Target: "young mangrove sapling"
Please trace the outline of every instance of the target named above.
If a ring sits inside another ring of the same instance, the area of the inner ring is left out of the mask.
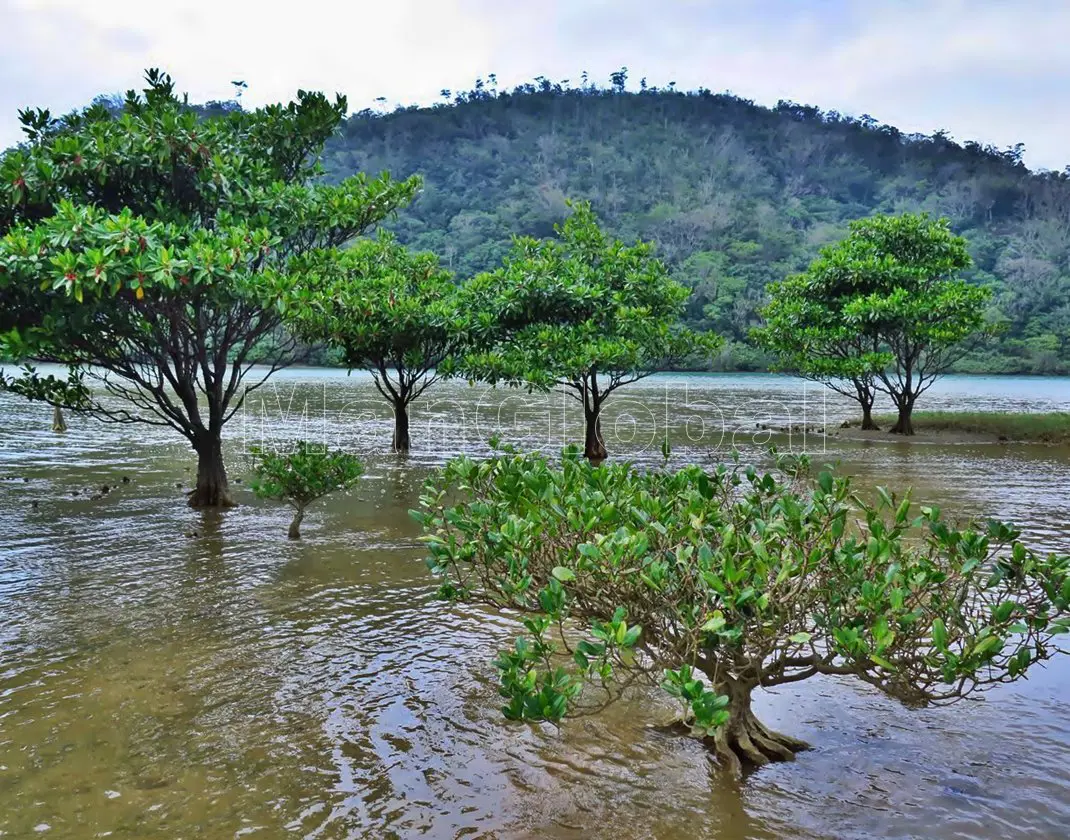
[[[255,447],[251,452],[256,459],[253,478],[250,485],[257,497],[265,499],[275,499],[289,504],[295,511],[288,533],[289,539],[300,539],[300,528],[306,508],[313,502],[335,491],[347,490],[357,482],[363,472],[362,463],[357,457],[347,452],[329,450],[323,445],[299,441],[293,450],[285,453],[267,452]]]

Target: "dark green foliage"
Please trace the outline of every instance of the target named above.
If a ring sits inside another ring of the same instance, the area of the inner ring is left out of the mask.
[[[474,309],[493,318],[497,342],[485,350],[467,354],[463,369],[471,378],[544,389],[558,386],[582,405],[585,422],[585,454],[594,460],[606,457],[599,418],[606,401],[616,390],[654,372],[690,361],[705,362],[720,344],[713,333],[697,333],[679,324],[690,291],[671,277],[648,243],[639,241],[629,245],[603,232],[588,203],[579,203],[551,239],[518,238],[501,269],[474,278],[465,289]]]
[[[769,286],[770,302],[760,311],[766,323],[753,332],[759,344],[777,355],[783,367],[824,383],[857,400],[863,409],[863,428],[874,428],[870,415],[876,390],[884,392],[894,401],[900,414],[891,431],[912,435],[910,417],[917,398],[983,338],[991,337],[993,329],[985,323],[985,312],[992,290],[970,284],[958,276],[971,265],[966,241],[949,230],[946,220],[931,220],[927,215],[905,213],[898,216],[877,215],[851,223],[849,235],[835,245],[825,247],[805,272]]]
[[[626,464],[594,467],[571,449],[557,466],[541,456],[504,454],[482,463],[459,457],[429,482],[416,515],[425,530],[431,570],[444,578],[443,596],[521,611],[526,634],[497,658],[506,717],[554,721],[604,705],[632,686],[659,685],[680,702],[683,719],[731,767],[791,757],[803,744],[765,728],[750,711],[751,692],[825,674],[856,678],[911,707],[951,702],[1023,676],[1032,665],[1059,652],[1058,638],[1070,626],[1070,556],[1042,556],[1025,549],[1014,529],[999,522],[956,529],[943,521],[938,509],[913,506],[878,487],[875,505],[854,496],[850,479],[825,472],[808,480],[805,460],[780,457],[776,473],[723,465],[710,474],[695,465],[676,472],[642,471]]]
[[[481,320],[449,273],[441,268],[436,255],[411,253],[385,233],[378,238],[361,240],[344,250],[314,251],[294,261],[285,300],[291,329],[306,340],[323,343],[337,351],[347,368],[369,370],[381,395],[390,403],[395,415],[393,450],[402,454],[410,449],[408,407],[445,374],[481,329]],[[490,327],[490,316],[482,318],[482,328]]]
[[[344,451],[331,451],[322,445],[299,441],[292,450],[284,453],[270,452],[254,447],[251,452],[255,459],[251,488],[258,498],[279,500],[294,508],[296,514],[288,532],[291,539],[299,539],[299,529],[306,507],[313,502],[333,492],[346,490],[356,484],[363,472],[363,465],[357,457]]]
[[[137,422],[169,427],[182,434],[198,454],[198,479],[188,501],[195,506],[224,506],[230,503],[220,432],[248,394],[279,368],[300,360],[302,348],[282,330],[280,298],[289,287],[288,262],[305,251],[338,247],[378,223],[415,194],[419,181],[355,175],[333,185],[317,184],[319,151],[345,115],[346,100],[302,90],[294,102],[255,110],[190,108],[166,75],[149,70],[144,93],[129,92],[121,104],[110,100],[58,120],[45,112],[23,112],[26,143],[0,156],[0,354],[70,366],[66,382],[27,371],[15,380],[0,374],[0,387],[112,422]]]
[[[1021,163],[1021,149],[1001,151],[971,143],[959,146],[942,133],[909,136],[866,117],[855,119],[784,101],[771,110],[730,95],[648,89],[638,94],[589,87],[569,89],[541,82],[504,93],[485,85],[454,97],[454,104],[378,115],[365,112],[349,119],[342,137],[329,142],[324,162],[330,177],[383,169],[424,175],[426,189],[394,225],[401,242],[441,254],[447,267],[462,276],[494,268],[509,251],[513,233],[544,237],[567,215],[566,196],[590,201],[611,232],[629,242],[637,237],[656,242],[659,255],[678,279],[695,289],[684,316],[689,326],[712,329],[733,343],[746,342],[767,284],[804,269],[821,246],[844,236],[848,221],[877,212],[925,211],[950,218],[954,232],[967,236],[974,266],[964,277],[994,289],[992,317],[1007,324],[1002,336],[959,363],[962,368],[1008,372],[1066,372],[1070,359],[1070,186],[1065,174],[1031,173]],[[768,361],[729,354],[726,363],[750,366]]]

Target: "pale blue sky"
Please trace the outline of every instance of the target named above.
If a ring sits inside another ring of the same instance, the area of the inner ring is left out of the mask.
[[[727,90],[768,105],[784,98],[856,115],[866,113],[909,132],[945,128],[958,140],[975,139],[1002,147],[1024,141],[1028,165],[1060,170],[1070,162],[1070,0],[667,0],[373,0],[209,0],[0,0],[0,146],[19,139],[16,110],[29,104],[61,112],[88,102],[94,95],[138,86],[143,68],[157,65],[169,71],[194,101],[231,97],[231,79],[248,81],[247,103],[287,100],[298,87],[347,92],[352,110],[371,105],[378,95],[403,104],[435,102],[441,88],[468,88],[476,77],[494,73],[508,86],[540,76],[577,81],[583,69],[602,82],[621,64],[629,66],[633,85],[644,75],[653,83]]]

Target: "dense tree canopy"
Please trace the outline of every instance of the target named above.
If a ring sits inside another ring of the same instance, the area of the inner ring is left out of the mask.
[[[525,634],[496,660],[508,718],[550,722],[599,709],[633,686],[662,686],[681,706],[682,720],[731,768],[789,758],[805,744],[764,727],[751,710],[751,692],[829,674],[858,679],[910,707],[951,702],[1024,676],[1031,666],[1060,652],[1059,638],[1070,627],[1070,556],[1041,556],[1025,548],[1012,528],[997,522],[959,529],[944,523],[937,508],[919,508],[878,488],[876,505],[855,496],[849,479],[822,473],[812,482],[801,474],[806,462],[783,459],[771,474],[724,464],[712,474],[695,465],[676,472],[640,471],[627,464],[594,467],[572,450],[558,467],[541,456],[505,454],[482,463],[460,457],[428,483],[420,512],[432,570],[444,577],[442,595],[522,612]]]
[[[348,368],[369,370],[380,393],[390,404],[395,418],[392,448],[398,453],[410,451],[409,405],[451,369],[476,336],[489,331],[492,318],[473,309],[449,272],[441,268],[436,255],[411,253],[385,233],[379,239],[363,239],[344,251],[316,251],[294,262],[286,304],[291,327],[305,340],[325,343],[340,351],[342,361]]]
[[[875,370],[875,386],[893,399],[899,413],[891,432],[913,435],[911,418],[916,399],[971,348],[969,342],[992,334],[984,322],[991,289],[971,285],[958,275],[971,264],[965,239],[951,233],[945,220],[935,221],[924,215],[905,214],[895,217],[877,216],[853,222],[848,237],[825,253],[817,267],[818,284],[829,298],[846,298],[842,310],[845,322],[861,336],[872,337],[888,362]],[[845,295],[844,285],[852,291]]]
[[[288,286],[289,260],[311,249],[334,249],[377,223],[414,196],[419,182],[353,176],[333,186],[309,183],[319,174],[318,152],[345,115],[345,100],[302,91],[295,102],[247,112],[235,108],[205,115],[186,106],[167,76],[151,70],[143,96],[131,91],[120,108],[99,104],[56,121],[46,112],[23,112],[27,141],[0,159],[0,356],[49,361],[71,366],[67,380],[41,376],[30,368],[19,378],[3,377],[3,387],[108,421],[149,423],[177,429],[198,453],[198,477],[190,505],[229,505],[220,431],[248,393],[278,368],[297,360],[300,348],[281,330],[280,295]]]
[[[986,336],[984,317],[991,290],[969,284],[957,276],[971,265],[965,240],[951,233],[945,221],[908,213],[896,217],[875,216],[851,223],[849,235],[835,245],[826,247],[805,272],[769,286],[771,302],[761,311],[766,324],[754,332],[760,345],[778,354],[784,367],[823,382],[858,401],[863,409],[863,428],[875,428],[870,415],[876,391],[885,391],[895,404],[899,415],[892,432],[913,434],[911,416],[916,399],[972,348],[968,340]]]
[[[992,317],[1006,323],[1006,330],[956,365],[962,371],[1066,373],[1070,358],[1070,181],[1065,174],[1029,172],[1021,162],[1021,148],[997,150],[974,143],[956,144],[944,132],[911,136],[866,116],[856,119],[785,101],[767,109],[732,95],[647,88],[638,93],[574,83],[540,80],[507,92],[488,82],[446,97],[440,107],[403,109],[387,114],[360,113],[348,120],[342,136],[328,143],[324,166],[331,177],[382,169],[425,176],[425,190],[393,226],[401,241],[419,249],[436,251],[460,277],[495,268],[509,251],[513,234],[546,237],[567,214],[565,196],[589,200],[609,231],[629,242],[639,236],[656,244],[658,254],[676,278],[694,290],[684,312],[689,327],[710,329],[729,339],[720,364],[763,369],[770,360],[744,345],[768,284],[805,269],[821,246],[844,237],[849,221],[878,212],[925,211],[950,218],[953,231],[967,237],[974,265],[963,277],[993,290]]]
[[[751,331],[756,343],[777,357],[775,368],[799,374],[827,385],[836,391],[858,402],[862,411],[861,429],[874,430],[878,428],[872,417],[872,409],[877,396],[876,372],[888,363],[888,355],[881,351],[877,335],[863,333],[845,319],[843,309],[845,298],[826,295],[811,279],[821,260],[812,264],[809,272],[793,275],[768,287],[771,300],[760,311],[764,324]]]
[[[494,313],[496,343],[485,351],[468,353],[464,365],[470,377],[536,388],[559,387],[582,404],[585,426],[585,455],[596,460],[607,456],[599,420],[606,400],[621,387],[689,359],[701,362],[712,353],[719,339],[711,333],[696,334],[679,323],[690,290],[673,280],[648,243],[626,244],[603,233],[588,203],[579,203],[551,239],[519,238],[500,269],[477,277],[468,284],[468,295],[480,312]]]

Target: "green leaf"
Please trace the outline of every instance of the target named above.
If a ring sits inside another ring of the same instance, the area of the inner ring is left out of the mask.
[[[1003,640],[997,636],[988,636],[976,643],[971,651],[971,655],[976,656],[986,656],[1003,647]]]
[[[935,617],[932,627],[932,636],[933,642],[937,649],[942,650],[946,650],[947,644],[947,634],[945,625],[942,619]]]
[[[719,611],[715,611],[711,617],[702,625],[702,630],[711,633],[717,633],[726,626],[726,620],[723,614]]]
[[[558,580],[562,582],[569,582],[575,580],[575,574],[571,569],[561,566],[555,566],[552,571],[552,575]]]

